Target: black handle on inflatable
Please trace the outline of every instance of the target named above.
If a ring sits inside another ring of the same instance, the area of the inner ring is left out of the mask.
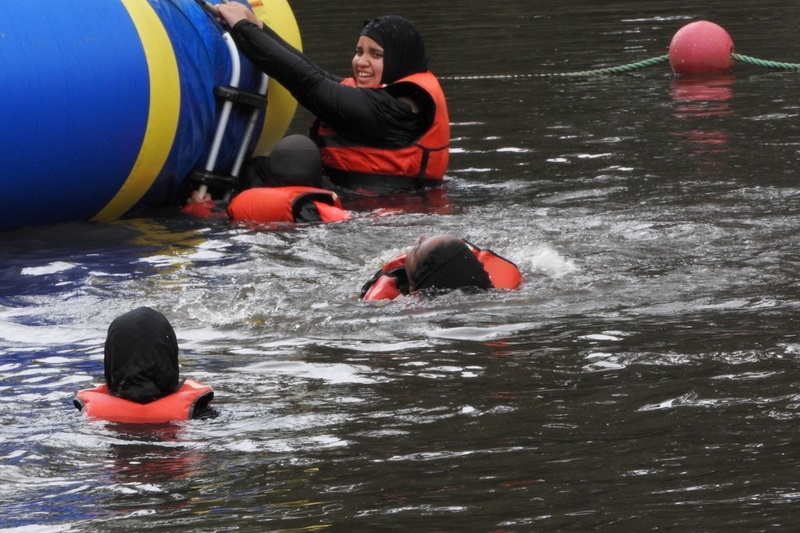
[[[216,17],[221,17],[220,13],[216,6],[204,0],[196,0],[199,5],[205,10],[212,15]]]

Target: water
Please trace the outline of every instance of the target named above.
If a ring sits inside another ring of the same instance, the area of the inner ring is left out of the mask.
[[[666,63],[621,76],[573,79],[533,75],[617,66],[664,54],[675,30],[701,17],[724,25],[740,53],[774,61],[798,61],[797,11],[785,3],[677,2],[463,2],[456,4],[407,1],[360,4],[309,2],[295,7],[308,54],[344,74],[359,21],[381,13],[399,12],[418,22],[450,100],[454,150],[445,198],[407,199],[402,212],[379,217],[364,203],[353,222],[265,231],[219,223],[197,223],[166,213],[104,225],[72,223],[0,235],[0,528],[16,531],[190,530],[195,531],[786,531],[796,522],[800,361],[797,212],[800,205],[797,73],[737,64],[732,76],[695,83],[673,80]],[[220,417],[147,432],[83,421],[70,404],[75,391],[101,380],[104,332],[112,318],[140,304],[163,310],[178,330],[183,374],[213,385]],[[521,291],[372,304],[357,301],[360,286],[381,265],[420,235],[450,231],[517,261],[527,276]],[[300,111],[291,128],[303,133],[310,117]]]

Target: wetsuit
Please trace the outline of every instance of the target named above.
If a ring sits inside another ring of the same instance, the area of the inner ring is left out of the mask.
[[[385,192],[415,188],[419,189],[439,186],[445,174],[449,160],[450,126],[445,97],[439,82],[431,72],[427,71],[405,77],[388,86],[386,90],[396,90],[406,85],[418,91],[417,101],[426,101],[433,97],[435,118],[425,133],[412,144],[401,148],[388,148],[366,144],[340,134],[319,119],[315,120],[312,136],[319,147],[321,156],[330,178],[339,184],[355,190],[361,188]],[[342,83],[355,87],[355,80],[349,77]]]
[[[113,421],[131,423],[160,423],[175,420],[184,420],[199,416],[210,409],[208,405],[214,394],[209,386],[190,380],[180,383],[178,358],[179,350],[175,332],[168,320],[163,314],[149,307],[140,307],[116,317],[109,326],[104,348],[104,371],[105,383],[95,388],[79,391],[74,401],[75,407],[90,417]]]
[[[262,29],[247,20],[241,20],[231,30],[231,34],[240,50],[259,68],[284,86],[300,104],[340,135],[365,145],[389,149],[407,147],[421,137],[433,124],[435,109],[433,99],[418,86],[412,83],[400,83],[377,89],[363,89],[341,84],[342,78],[331,75],[285,41],[265,24]],[[414,113],[407,104],[400,101],[398,96],[407,96],[419,102],[423,109],[418,113]]]

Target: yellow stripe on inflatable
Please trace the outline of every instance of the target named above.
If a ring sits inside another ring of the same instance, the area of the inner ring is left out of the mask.
[[[253,152],[254,155],[261,155],[270,150],[281,138],[289,127],[297,107],[297,102],[288,91],[274,80],[270,78],[268,87],[266,116],[259,141]],[[298,49],[302,51],[302,45],[300,31],[290,5],[284,0],[247,0],[257,18],[265,23],[285,40]]]
[[[172,147],[177,129],[180,111],[180,82],[177,61],[168,35],[160,19],[146,0],[120,0],[128,12],[138,32],[144,51],[149,71],[150,101],[146,130],[138,156],[127,179],[114,197],[93,219],[97,221],[110,221],[120,217],[133,207],[151,186],[162,169]]]

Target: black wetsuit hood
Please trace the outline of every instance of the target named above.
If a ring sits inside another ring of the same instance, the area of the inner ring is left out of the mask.
[[[443,291],[461,288],[469,288],[488,289],[492,287],[490,279],[479,260],[464,241],[459,240],[440,244],[428,252],[426,256],[420,259],[415,272],[408,272],[411,291]]]
[[[177,391],[179,387],[178,345],[174,330],[163,314],[148,307],[140,307],[117,317],[109,326],[104,353],[105,380],[111,394],[139,403],[148,403]]]
[[[359,34],[371,38],[384,49],[384,68],[381,83],[387,85],[411,74],[428,71],[428,61],[426,55],[424,43],[420,33],[412,23],[403,17],[395,15],[386,15],[365,22]]]

